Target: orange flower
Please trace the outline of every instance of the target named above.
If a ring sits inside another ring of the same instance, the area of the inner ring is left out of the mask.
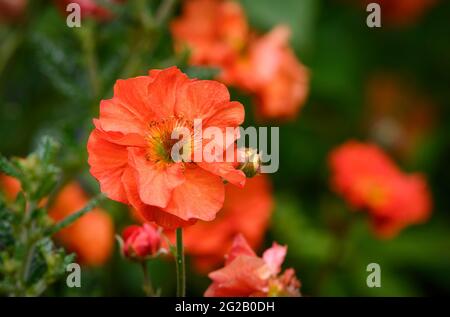
[[[407,25],[413,23],[422,17],[426,12],[428,10],[438,3],[438,0],[379,0],[375,1],[371,0],[364,0],[365,7],[370,3],[375,2],[379,4],[381,8],[382,14],[382,21],[386,20],[389,24],[393,25],[402,26]]]
[[[112,220],[108,213],[99,208],[98,207],[86,214],[69,226],[56,234],[56,238],[70,251],[76,253],[78,257],[77,260],[86,265],[95,266],[101,265],[109,259],[114,245],[114,228]],[[64,186],[57,196],[49,211],[49,215],[56,222],[61,220],[84,207],[88,203],[88,198],[83,190],[77,183],[74,182]]]
[[[300,296],[299,289],[300,283],[295,276],[295,272],[292,268],[287,270],[282,274],[280,274],[282,265],[288,248],[274,243],[272,247],[265,251],[262,258],[257,257],[241,234],[235,237],[232,247],[226,257],[225,267],[209,274],[213,282],[206,291],[204,295],[207,297],[243,297],[258,296],[262,297],[271,296]]]
[[[386,238],[394,236],[403,228],[411,224],[421,223],[428,219],[431,211],[431,199],[426,182],[422,176],[417,174],[409,175],[402,173],[386,154],[375,145],[361,143],[350,141],[334,150],[330,155],[330,165],[332,173],[331,182],[334,190],[341,195],[354,207],[358,209],[367,209],[372,219],[372,224],[377,235]]]
[[[225,200],[224,205],[216,220],[212,222],[199,222],[194,226],[187,228],[184,232],[184,239],[185,249],[187,253],[193,256],[194,265],[198,271],[206,273],[223,261],[223,256],[229,249],[235,236],[239,233],[243,234],[252,248],[257,249],[261,244],[269,222],[273,207],[273,201],[271,187],[269,179],[264,173],[253,178],[247,180],[245,187],[241,189],[229,184],[225,185]],[[173,242],[176,239],[171,231],[169,236]]]
[[[196,0],[185,2],[181,17],[174,21],[171,28],[177,50],[187,46],[192,53],[190,62],[195,65],[202,65],[219,67],[222,71],[218,78],[227,84],[236,86],[250,93],[256,98],[257,112],[262,118],[277,119],[294,118],[307,98],[309,77],[307,70],[298,60],[288,44],[289,32],[287,27],[281,26],[277,27],[268,34],[260,37],[249,31],[245,15],[240,5],[234,1],[224,0]]]
[[[105,211],[99,208],[95,209],[83,216],[68,227],[62,230],[56,234],[56,238],[71,252],[75,252],[79,256],[77,260],[84,264],[92,266],[100,265],[106,262],[110,256],[114,245],[114,231],[112,219]],[[58,194],[49,211],[49,216],[56,222],[60,221],[66,217],[84,207],[87,203],[88,199],[82,188],[77,183],[73,182],[64,187]],[[20,182],[16,179],[1,173],[0,178],[0,188],[4,191],[7,198],[13,200],[21,189]]]
[[[224,187],[222,178],[236,185],[243,186],[245,182],[244,172],[235,169],[231,163],[208,162],[204,161],[193,163],[172,161],[171,152],[175,140],[171,139],[172,132],[177,129],[187,129],[191,134],[189,138],[194,144],[199,140],[213,142],[194,134],[193,121],[201,118],[203,129],[214,127],[221,129],[225,133],[225,127],[236,127],[244,121],[244,110],[239,102],[230,102],[230,97],[227,89],[223,84],[213,81],[190,79],[174,66],[168,69],[150,71],[149,75],[117,81],[112,99],[102,101],[100,107],[100,119],[94,119],[95,129],[91,134],[87,145],[89,156],[90,172],[100,183],[101,190],[111,199],[130,204],[148,221],[153,221],[165,228],[174,228],[193,224],[197,219],[208,221],[213,220],[224,203]],[[227,136],[227,140],[234,142],[236,138],[235,134]],[[194,153],[190,145],[186,152]],[[229,142],[224,148],[234,145]]]
[[[242,88],[254,94],[256,100],[257,112],[262,118],[281,119],[285,119],[294,118],[303,104],[305,103],[309,89],[309,75],[307,69],[299,62],[294,53],[290,48],[288,42],[290,30],[284,26],[278,26],[269,33],[252,41],[249,46],[248,52],[225,71],[224,77],[224,81]]]
[[[21,185],[19,181],[15,178],[4,174],[0,174],[0,189],[4,192],[5,196],[8,200],[14,200],[17,195],[20,191],[21,189]]]
[[[185,1],[182,11],[182,16],[172,22],[171,27],[172,34],[176,43],[176,48],[179,52],[185,47],[189,48],[191,52],[190,60],[192,64],[201,65],[215,65],[219,66],[236,57],[245,44],[248,31],[248,27],[245,15],[240,5],[234,1],[202,0]]]

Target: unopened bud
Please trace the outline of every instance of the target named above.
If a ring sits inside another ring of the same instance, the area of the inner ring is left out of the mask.
[[[239,150],[238,153],[238,162],[240,162],[238,169],[242,170],[247,177],[250,178],[255,176],[260,172],[261,162],[260,156],[258,153],[256,149],[250,148],[244,148],[246,149]]]

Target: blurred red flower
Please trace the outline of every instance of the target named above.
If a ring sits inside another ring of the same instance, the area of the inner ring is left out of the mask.
[[[27,5],[27,0],[0,0],[0,22],[6,21],[7,22],[15,21],[19,19],[23,14],[26,9]]]
[[[228,251],[232,244],[234,238],[238,233],[242,233],[253,249],[258,248],[261,244],[268,225],[273,208],[273,203],[272,190],[269,178],[264,173],[247,180],[244,188],[242,189],[230,184],[225,185],[225,201],[223,207],[215,221],[211,222],[199,222],[195,225],[185,229],[184,234],[185,251],[193,257],[193,264],[198,271],[205,273],[216,267],[222,263],[224,254]],[[172,231],[167,234],[173,242],[175,240],[175,236]]]
[[[384,73],[380,73],[371,77],[367,87],[367,111],[369,134],[379,144],[405,159],[414,157],[420,146],[424,144],[435,127],[438,115],[438,111],[434,101],[406,80],[394,74]]]
[[[333,189],[344,197],[354,208],[367,210],[371,216],[373,228],[379,237],[389,238],[395,236],[400,230],[409,225],[423,222],[427,220],[431,212],[431,198],[425,179],[419,174],[408,175],[403,173],[383,151],[375,145],[350,141],[330,152],[329,161],[332,175],[331,182]]]
[[[374,2],[380,4],[381,9],[382,13],[382,21],[385,21],[391,25],[399,25],[397,26],[407,25],[415,22],[423,16],[426,12],[428,10],[438,3],[438,0],[364,0],[364,4],[366,5]]]
[[[91,266],[96,266],[101,265],[109,259],[114,245],[114,233],[113,222],[108,213],[99,208],[98,207],[86,214],[69,226],[56,234],[56,238],[71,252],[75,252],[78,256],[77,260],[81,263]],[[73,182],[65,186],[58,194],[55,200],[50,207],[49,212],[49,216],[56,222],[61,220],[84,207],[88,202],[88,198],[81,187],[77,183]],[[0,175],[0,187],[5,193],[8,199],[13,200],[20,190],[21,186],[19,181],[12,177],[4,175]]]
[[[131,259],[142,260],[148,257],[155,256],[161,249],[161,234],[156,227],[152,224],[145,223],[141,226],[133,225],[126,227],[123,232],[122,236],[124,243],[122,253],[127,257]]]
[[[171,29],[177,51],[187,46],[191,52],[191,63],[195,65],[203,65],[221,68],[220,80],[229,85],[233,85],[247,91],[255,97],[257,112],[261,118],[272,119],[285,119],[294,118],[305,101],[309,88],[309,74],[305,67],[300,63],[289,45],[289,29],[285,26],[278,26],[266,35],[260,36],[249,30],[245,15],[242,8],[237,2],[230,0],[195,0],[185,1],[181,16],[172,22]]]
[[[192,134],[189,138],[198,140],[198,136],[193,136],[193,119],[203,119],[202,128],[217,127],[225,133],[226,127],[237,127],[244,121],[244,108],[239,102],[230,102],[230,97],[227,89],[223,84],[213,81],[190,79],[174,66],[164,70],[153,70],[146,76],[117,81],[112,99],[102,101],[100,107],[100,119],[94,119],[95,129],[91,134],[87,144],[91,174],[99,180],[102,192],[114,200],[129,204],[148,221],[153,221],[162,227],[170,229],[193,224],[197,220],[212,221],[224,203],[224,187],[222,178],[238,186],[244,186],[245,176],[243,172],[234,168],[233,163],[205,162],[189,163],[172,161],[171,150],[176,141],[170,138],[174,129],[187,128]],[[234,142],[237,136],[231,135],[227,140]],[[204,138],[202,146],[209,145],[208,140]],[[186,154],[193,153],[191,147]]]
[[[72,3],[79,4],[81,11],[81,18],[93,18],[100,21],[107,21],[113,18],[113,13],[107,8],[101,4],[101,1],[93,0],[54,0],[56,5],[60,11],[64,15],[68,14],[67,10],[67,6]],[[125,2],[122,0],[109,0],[109,2],[114,3],[118,3]]]
[[[226,260],[224,268],[212,272],[208,275],[213,281],[204,294],[207,297],[244,297],[257,296],[261,297],[272,296],[300,296],[300,283],[295,276],[295,271],[292,269],[288,269],[281,274],[281,266],[284,261],[287,250],[287,246],[281,246],[276,243],[270,248],[265,251],[262,258],[258,257],[250,247],[245,239],[242,235],[237,235],[230,250],[226,256]]]

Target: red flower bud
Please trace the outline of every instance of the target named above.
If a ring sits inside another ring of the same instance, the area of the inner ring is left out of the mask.
[[[137,260],[142,260],[148,257],[154,256],[160,251],[161,247],[161,234],[159,230],[153,225],[146,223],[142,226],[133,225],[126,228],[123,232],[122,236],[124,241],[123,248],[123,253],[126,257]]]

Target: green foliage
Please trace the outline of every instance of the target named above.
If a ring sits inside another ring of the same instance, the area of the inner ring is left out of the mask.
[[[12,201],[3,195],[0,198],[0,294],[19,296],[36,296],[41,294],[64,274],[66,266],[74,260],[74,254],[67,254],[64,249],[56,247],[50,236],[72,223],[96,206],[101,199],[95,199],[88,203],[86,207],[64,219],[59,223],[55,225],[42,205],[51,193],[55,190],[61,173],[60,168],[55,165],[59,147],[56,141],[48,137],[44,137],[35,151],[23,159],[15,158],[11,160],[1,157],[1,170],[6,174],[16,177],[20,181],[22,189]]]

